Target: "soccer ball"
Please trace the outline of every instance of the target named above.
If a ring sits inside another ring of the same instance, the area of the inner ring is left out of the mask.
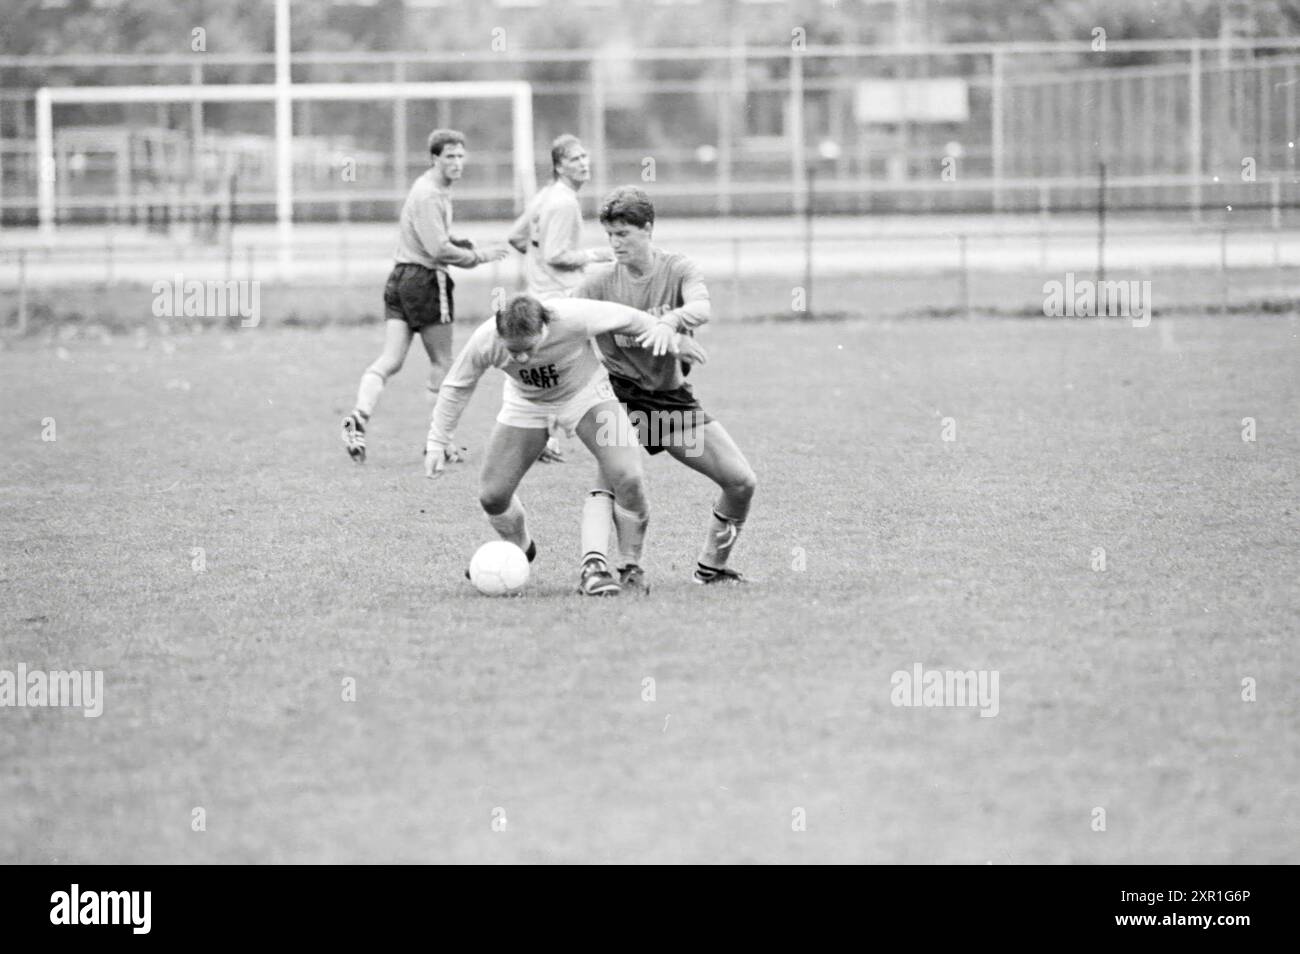
[[[471,582],[480,593],[489,596],[513,595],[521,591],[529,579],[530,567],[525,553],[515,544],[500,539],[486,543],[480,547],[471,560],[469,570]]]

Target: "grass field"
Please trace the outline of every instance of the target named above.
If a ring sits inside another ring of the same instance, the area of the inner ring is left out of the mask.
[[[476,504],[477,458],[437,484],[421,478],[426,359],[415,354],[387,391],[370,431],[371,463],[350,465],[335,430],[378,343],[378,328],[285,329],[11,342],[0,357],[6,399],[0,668],[103,669],[106,700],[97,720],[70,709],[0,709],[0,862],[718,861],[749,862],[1295,862],[1300,856],[1296,693],[1300,500],[1300,323],[1294,318],[1158,318],[1144,330],[1119,321],[1019,320],[718,324],[695,387],[755,463],[760,489],[733,562],[759,581],[745,590],[705,591],[687,582],[713,494],[704,480],[660,457],[646,464],[653,511],[647,562],[655,590],[645,600],[584,601],[572,594],[580,498],[591,460],[574,442],[568,465],[535,468],[521,490],[542,555],[525,599],[485,600],[459,578],[470,552],[491,533]],[[914,666],[999,672],[1000,712],[892,706],[891,673]],[[479,451],[498,403],[495,375],[477,394],[460,434]],[[1257,440],[1242,441],[1244,417],[1256,419]],[[1242,701],[1245,678],[1257,681],[1257,702]],[[194,808],[205,809],[206,831],[191,830]],[[1094,808],[1106,809],[1106,831],[1093,831]],[[346,678],[356,679],[356,702],[341,699]]]

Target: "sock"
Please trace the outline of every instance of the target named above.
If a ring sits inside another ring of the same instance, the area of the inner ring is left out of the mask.
[[[515,544],[527,553],[531,545],[531,541],[526,526],[526,513],[522,504],[517,496],[512,496],[509,506],[503,513],[495,515],[488,514],[489,522],[501,538]]]
[[[649,517],[648,512],[637,513],[625,509],[614,502],[613,509],[613,516],[620,554],[620,566],[641,563],[643,545]]]
[[[367,420],[373,412],[386,381],[385,376],[369,367],[362,375],[358,390],[355,409],[357,413]]]
[[[706,541],[698,561],[701,566],[710,569],[720,569],[725,567],[743,524],[743,519],[731,519],[724,516],[715,508],[711,514]]]
[[[610,537],[614,527],[613,506],[613,493],[603,489],[591,490],[583,504],[580,536],[582,552],[581,562],[585,563],[589,559],[598,557],[606,561],[609,549]]]

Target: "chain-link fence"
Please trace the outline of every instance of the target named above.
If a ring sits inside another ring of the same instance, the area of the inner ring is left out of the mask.
[[[668,215],[746,215],[802,212],[811,204],[817,213],[1055,212],[1095,208],[1097,167],[1106,162],[1113,210],[1288,210],[1300,201],[1296,167],[1298,39],[1007,44],[949,44],[895,48],[803,45],[796,35],[789,46],[442,54],[299,54],[294,59],[294,82],[527,80],[532,86],[538,176],[546,179],[546,145],[558,132],[577,131],[593,155],[593,181],[584,198],[589,203],[617,182],[641,182]],[[58,106],[54,115],[58,216],[62,223],[183,223],[230,216],[239,221],[271,220],[275,215],[274,108],[268,103],[204,103],[200,93],[192,103]],[[301,102],[294,106],[294,215],[301,221],[390,220],[412,179],[428,163],[422,147],[428,130],[444,124],[462,128],[470,139],[471,165],[457,196],[462,215],[509,216],[520,201],[512,189],[511,124],[504,105],[472,101],[391,100],[380,102]],[[74,57],[81,77],[98,68],[106,84],[271,82],[271,55]],[[40,164],[35,148],[34,90],[9,86],[0,99],[0,221],[7,225],[35,224]],[[35,74],[31,57],[0,58],[0,69]],[[58,57],[35,64],[59,86]]]

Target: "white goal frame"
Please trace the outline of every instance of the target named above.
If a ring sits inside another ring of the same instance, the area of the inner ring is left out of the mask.
[[[35,94],[39,221],[43,239],[54,240],[56,224],[56,197],[54,175],[53,108],[55,104],[116,104],[220,102],[274,102],[287,95],[288,100],[341,101],[435,99],[508,99],[512,105],[512,164],[516,199],[524,203],[536,190],[533,142],[532,86],[526,81],[488,81],[480,82],[415,82],[258,84],[65,87],[41,87]],[[276,186],[281,262],[287,265],[292,232],[291,124],[277,121],[276,128],[277,169]]]

